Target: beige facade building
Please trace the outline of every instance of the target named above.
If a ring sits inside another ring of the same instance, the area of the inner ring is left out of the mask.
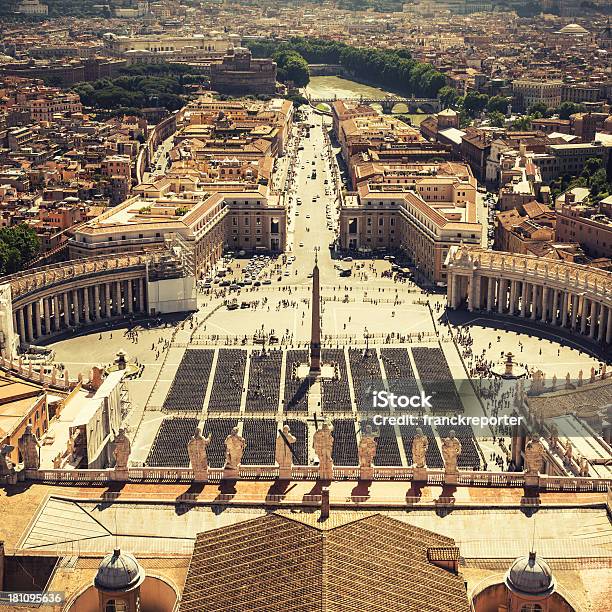
[[[433,176],[428,182],[424,192],[416,192],[413,184],[403,185],[365,184],[360,187],[356,196],[348,198],[340,213],[340,247],[350,251],[400,250],[408,254],[421,273],[432,283],[446,284],[445,260],[450,247],[461,243],[481,245],[482,227],[476,218],[475,202],[468,199],[471,184],[464,190],[454,189],[443,176],[439,181],[440,192],[430,190],[439,189]],[[457,197],[456,201],[433,200],[434,195],[439,198],[445,191]],[[428,201],[423,197],[423,193],[428,197]]]
[[[550,80],[525,78],[515,80],[512,85],[514,97],[525,111],[531,106],[537,103],[543,103],[549,108],[556,108],[561,104],[562,100],[563,82],[560,80]]]
[[[565,201],[557,212],[556,236],[558,241],[576,242],[580,243],[588,255],[595,258],[612,258],[612,198],[608,198],[598,205],[591,205],[574,203],[574,194],[567,192]]]
[[[202,190],[191,180],[165,178],[152,184],[142,184],[137,189],[138,194],[82,226],[76,231],[69,245],[70,258],[77,258],[114,253],[127,253],[160,248],[167,242],[177,240],[185,247],[195,273],[199,276],[205,275],[221,256],[224,248],[250,251],[283,251],[286,243],[286,212],[276,196],[269,196],[265,187],[226,193]]]
[[[209,36],[198,34],[190,36],[156,35],[128,36],[116,35],[112,33],[106,33],[103,37],[105,49],[117,55],[122,55],[132,51],[145,51],[157,53],[172,52],[187,49],[199,50],[203,52],[218,55],[226,52],[233,46],[227,37],[221,35]]]

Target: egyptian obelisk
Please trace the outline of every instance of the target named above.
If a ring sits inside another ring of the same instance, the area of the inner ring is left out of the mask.
[[[313,270],[312,299],[311,297],[311,312],[312,316],[311,321],[310,362],[310,375],[315,376],[319,375],[321,371],[321,331],[320,308],[320,284],[318,262],[317,255],[315,252],[315,262]]]

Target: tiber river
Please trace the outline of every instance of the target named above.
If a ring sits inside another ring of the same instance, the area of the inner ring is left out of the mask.
[[[358,83],[350,80],[335,76],[313,76],[305,89],[307,94],[315,98],[356,98],[361,96],[374,99],[382,99],[389,95],[395,95],[390,92],[371,86]],[[406,113],[407,109],[405,105],[399,104],[395,107],[394,112],[400,114],[410,117],[413,125],[418,126],[429,115],[425,114],[410,114]]]

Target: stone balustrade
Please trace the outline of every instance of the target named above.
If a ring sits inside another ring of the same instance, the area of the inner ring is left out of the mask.
[[[79,484],[84,483],[101,484],[126,479],[112,468],[100,470],[86,469],[57,469],[21,470],[20,479],[57,484]],[[606,492],[612,485],[612,479],[584,477],[571,477],[540,475],[537,480],[540,491],[597,492]],[[508,487],[519,488],[525,486],[525,474],[521,472],[496,472],[464,471],[460,470],[457,476],[456,486],[469,487]],[[133,483],[190,483],[194,481],[194,471],[190,468],[165,468],[138,467],[127,469],[127,481]],[[260,480],[273,481],[279,478],[279,468],[274,466],[241,466],[238,470],[238,480]],[[409,482],[413,479],[413,468],[389,467],[374,467],[373,480],[390,480]],[[292,480],[319,480],[319,470],[317,466],[292,466],[291,474]],[[346,480],[359,481],[360,468],[351,466],[334,466],[333,471],[334,481]],[[426,486],[442,486],[445,482],[445,471],[428,469]],[[225,479],[226,475],[223,468],[208,468],[207,483],[218,483]]]
[[[55,365],[49,366],[43,363],[38,365],[39,369],[35,371],[28,366],[25,366],[21,360],[6,359],[4,356],[0,355],[0,369],[5,372],[10,373],[45,387],[50,387],[65,391],[69,391],[73,389],[82,382],[80,376],[76,379],[70,379],[67,370],[59,370]],[[45,368],[51,367],[51,374],[45,374]]]
[[[454,309],[465,307],[470,311],[478,311],[503,315],[517,316],[523,319],[582,334],[592,341],[604,345],[612,344],[612,273],[582,265],[554,261],[533,256],[492,251],[475,247],[460,246],[449,255],[447,299],[448,307]]]

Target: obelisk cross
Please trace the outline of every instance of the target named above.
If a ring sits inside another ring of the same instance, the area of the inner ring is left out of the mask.
[[[311,330],[310,353],[310,373],[315,375],[321,372],[321,331],[320,308],[320,280],[318,264],[318,247],[315,247],[315,261],[313,271],[312,296],[311,303]]]

